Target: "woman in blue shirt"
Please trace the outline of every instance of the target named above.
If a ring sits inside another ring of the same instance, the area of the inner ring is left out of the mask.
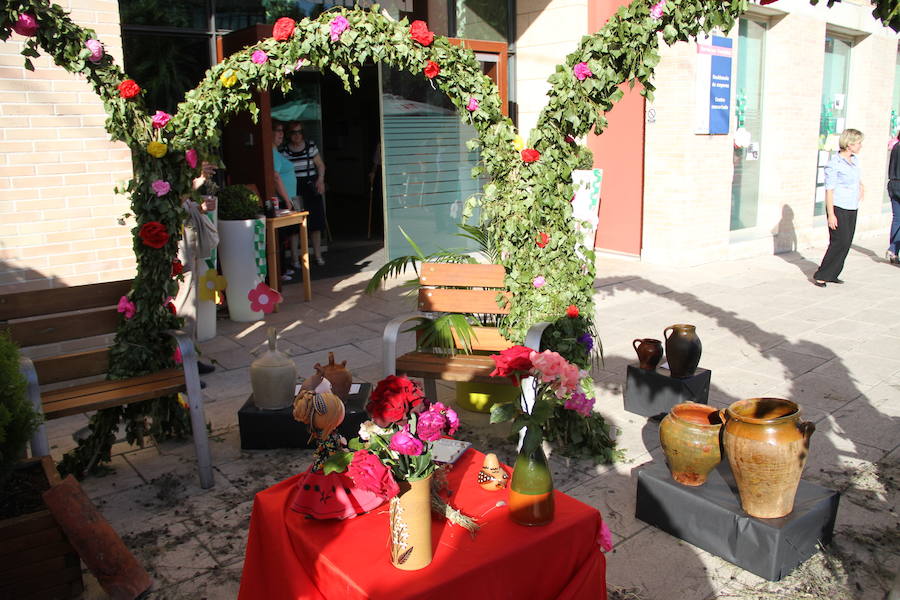
[[[296,180],[294,176],[294,168],[292,162],[278,150],[284,140],[285,131],[283,122],[273,120],[272,124],[273,138],[273,158],[275,190],[280,199],[279,205],[288,209],[294,208],[295,200],[297,195]],[[282,279],[286,281],[291,280],[294,273],[300,270],[299,231],[299,226],[294,225],[280,229],[278,233],[280,239],[289,238],[292,259],[291,266],[283,270]]]
[[[840,152],[832,157],[825,169],[825,201],[829,234],[829,245],[818,269],[813,276],[813,283],[819,287],[825,287],[827,282],[840,284],[844,282],[838,277],[842,270],[851,245],[855,231],[858,207],[864,196],[864,188],[861,181],[859,163],[857,155],[862,146],[863,134],[857,129],[845,129],[841,134],[839,140]]]

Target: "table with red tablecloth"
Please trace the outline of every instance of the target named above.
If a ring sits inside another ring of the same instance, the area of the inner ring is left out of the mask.
[[[551,524],[538,527],[523,527],[509,520],[506,490],[489,493],[476,484],[476,477],[484,459],[482,454],[470,448],[448,472],[449,504],[476,519],[481,526],[474,539],[467,530],[436,517],[432,523],[433,562],[419,571],[402,571],[391,566],[388,542],[388,504],[356,518],[341,521],[309,519],[290,509],[299,474],[255,495],[240,591],[239,600],[306,600],[403,599],[426,598],[433,600],[466,598],[517,599],[606,600],[605,559],[598,542],[602,520],[599,511],[555,490],[555,518]]]

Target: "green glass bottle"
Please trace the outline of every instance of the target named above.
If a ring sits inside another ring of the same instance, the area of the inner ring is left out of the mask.
[[[542,446],[542,434],[539,428],[529,427],[514,465],[513,473],[509,488],[509,513],[512,520],[520,525],[533,526],[545,525],[553,521],[554,513],[553,482],[548,460]]]

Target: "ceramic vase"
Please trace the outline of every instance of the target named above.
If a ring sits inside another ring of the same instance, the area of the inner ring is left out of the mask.
[[[291,405],[293,401],[295,385],[297,377],[295,363],[284,353],[277,350],[276,343],[276,331],[274,327],[268,327],[268,349],[250,365],[250,375],[254,404],[262,410],[278,410]]]
[[[218,251],[223,273],[227,281],[226,294],[230,320],[238,322],[250,322],[263,319],[264,315],[262,311],[252,311],[248,293],[262,281],[256,259],[257,251],[255,247],[257,219],[236,221],[222,220],[218,222],[220,241]]]
[[[432,560],[431,527],[431,475],[427,478],[413,482],[399,481],[400,493],[390,500],[389,520],[390,526],[390,543],[391,561],[394,567],[408,571],[421,569],[429,565]]]
[[[791,513],[800,477],[808,455],[810,438],[816,428],[813,423],[800,421],[800,406],[789,400],[774,398],[754,398],[735,402],[727,408],[723,439],[723,445],[739,490],[742,508],[749,515],[760,518],[777,518]]]
[[[660,440],[673,480],[688,486],[699,486],[706,482],[708,473],[721,461],[721,453],[720,438],[722,423],[719,411],[715,407],[694,403],[682,403],[674,406],[662,421],[659,430]]]
[[[553,520],[554,514],[553,481],[548,461],[542,446],[542,435],[539,429],[534,430],[530,428],[527,431],[514,465],[513,473],[509,486],[509,515],[514,522],[526,526],[536,526],[549,524]]]
[[[660,340],[649,338],[633,339],[633,346],[638,356],[640,368],[646,370],[655,370],[663,355],[663,346]]]
[[[702,345],[697,335],[695,326],[687,324],[676,324],[668,327],[664,330],[665,350],[671,376],[677,378],[684,378],[692,376],[696,371],[702,352]]]

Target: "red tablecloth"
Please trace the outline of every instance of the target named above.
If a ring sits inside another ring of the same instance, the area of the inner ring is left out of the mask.
[[[605,559],[597,542],[602,520],[598,511],[560,492],[555,492],[555,519],[549,526],[527,528],[511,522],[506,506],[496,507],[496,502],[508,500],[506,491],[486,492],[474,482],[483,460],[483,454],[470,449],[455,465],[448,478],[452,495],[449,503],[476,519],[482,526],[474,540],[465,529],[434,518],[432,537],[434,556],[432,563],[420,571],[401,571],[391,566],[388,545],[388,513],[386,504],[367,515],[343,521],[315,521],[290,510],[297,475],[255,495],[240,591],[239,600],[320,599],[338,600],[381,599],[398,600],[420,598],[456,600],[460,598],[594,600],[606,600]]]

